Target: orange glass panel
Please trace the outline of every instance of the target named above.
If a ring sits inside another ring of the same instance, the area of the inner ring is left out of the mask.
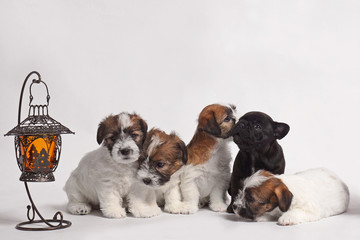
[[[25,172],[45,172],[52,171],[55,165],[56,157],[56,152],[57,136],[53,135],[45,136],[20,136],[20,152],[24,160]]]

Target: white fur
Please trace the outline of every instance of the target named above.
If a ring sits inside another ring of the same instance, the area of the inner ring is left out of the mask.
[[[122,129],[132,126],[132,123],[130,117],[127,113],[120,113],[119,116],[119,120],[122,127]]]
[[[93,206],[99,206],[104,216],[110,218],[122,218],[126,216],[126,203],[128,202],[129,211],[136,217],[152,217],[160,214],[160,210],[155,201],[155,205],[149,204],[152,198],[147,196],[152,194],[149,189],[143,188],[136,178],[136,174],[138,169],[138,162],[139,150],[135,143],[132,139],[126,137],[121,140],[117,140],[110,155],[108,148],[103,146],[85,155],[67,181],[64,189],[68,196],[68,210],[73,214],[81,215],[90,213]],[[127,148],[132,149],[133,153],[131,156],[122,156],[118,149]],[[123,126],[129,126],[124,116],[119,119],[125,123]]]
[[[112,154],[111,155],[114,161],[121,163],[126,164],[130,162],[137,161],[140,155],[140,151],[134,140],[129,136],[127,136],[122,132],[121,134],[122,140],[117,140],[115,144],[114,144],[111,152]],[[120,151],[120,150],[124,149],[131,149],[132,153],[129,157],[129,155],[122,155]]]
[[[293,198],[289,210],[282,213],[278,207],[271,212],[266,214],[255,220],[260,221],[274,220],[272,219],[277,218],[280,225],[293,225],[317,220],[334,215],[341,214],[347,210],[349,202],[349,191],[347,186],[332,172],[323,168],[315,168],[292,175],[284,175],[273,176],[282,180],[282,181],[293,195]],[[247,182],[257,182],[259,183],[264,181],[263,176],[258,175],[254,175],[248,179],[255,178],[261,178],[261,180],[250,180]],[[236,203],[241,207],[244,202],[240,195]],[[245,188],[250,186],[245,186]]]
[[[341,214],[347,210],[349,202],[349,190],[345,183],[332,172],[323,168],[316,169],[312,169],[298,173],[294,175],[280,175],[279,177],[293,194],[293,199],[289,210],[283,214],[278,220],[278,223],[282,225],[292,225],[311,221],[315,221],[329,216]]]
[[[185,166],[183,166],[173,174],[168,182],[164,185],[155,190],[157,197],[157,201],[159,205],[163,205],[164,207],[164,211],[171,213],[177,214],[181,213],[182,209],[182,197],[180,189],[180,175],[183,173]]]
[[[230,179],[230,169],[231,155],[228,147],[228,143],[232,138],[226,139],[217,139],[218,143],[215,147],[209,160],[203,164],[195,165],[187,165],[184,170],[183,174],[181,176],[181,184],[180,184],[183,200],[181,213],[186,214],[192,214],[199,210],[199,204],[203,205],[208,202],[211,210],[219,212],[224,212],[227,208],[227,198],[226,193]]]
[[[257,187],[259,186],[269,178],[261,174],[264,171],[260,170],[259,170],[250,177],[246,178],[244,181],[244,187],[243,189],[255,187]]]
[[[155,149],[163,143],[158,137],[154,135],[154,136],[151,137],[151,142],[147,150],[147,153],[149,157]]]
[[[144,218],[157,216],[157,215],[161,214],[161,210],[157,205],[155,192],[139,181],[135,181],[137,182],[133,184],[128,197],[129,201],[129,205],[128,206],[129,210],[133,215],[135,217],[140,217]]]
[[[90,213],[92,206],[99,206],[105,217],[114,218],[121,218],[126,216],[125,206],[123,204],[134,181],[137,168],[137,162],[131,162],[127,164],[118,163],[112,159],[107,148],[103,146],[85,155],[80,162],[78,167],[73,171],[64,188],[68,196],[69,201],[68,206],[68,210],[73,214],[86,214]]]
[[[148,172],[148,168],[144,167],[138,171],[138,179],[149,178],[156,184],[151,185],[151,186],[143,184],[142,188],[139,188],[138,191],[142,191],[144,186],[151,192],[150,196],[151,200],[151,204],[157,203],[158,206],[163,206],[165,211],[171,213],[181,213],[182,209],[182,201],[181,203],[182,197],[180,191],[180,176],[183,171],[184,166],[171,175],[170,180],[161,186],[157,182],[157,176]],[[146,167],[146,162],[145,165]]]

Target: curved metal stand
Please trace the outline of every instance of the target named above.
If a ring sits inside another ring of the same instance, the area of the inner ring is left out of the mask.
[[[29,221],[20,223],[16,225],[16,229],[20,230],[31,231],[35,231],[54,230],[66,228],[71,226],[72,224],[71,222],[63,219],[63,215],[61,212],[57,212],[54,216],[53,219],[44,219],[36,207],[33,201],[26,181],[24,182],[25,186],[29,199],[31,203],[31,207],[29,204],[27,207],[27,217]],[[46,227],[24,227],[22,226],[33,224],[37,224],[39,223],[44,223],[48,226]],[[35,218],[35,213],[39,216],[41,220],[34,220]],[[59,223],[56,225],[54,225],[50,223]],[[32,214],[30,214],[31,209],[32,210]]]

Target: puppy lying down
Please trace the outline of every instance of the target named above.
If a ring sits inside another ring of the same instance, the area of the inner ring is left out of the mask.
[[[349,202],[349,192],[348,188],[335,174],[328,170],[323,168],[318,168],[305,171],[292,175],[274,175],[269,172],[262,170],[258,171],[254,174],[245,180],[243,190],[240,190],[234,201],[233,208],[234,212],[239,216],[257,221],[268,221],[277,220],[280,225],[293,225],[317,220],[334,215],[341,214],[347,210]]]

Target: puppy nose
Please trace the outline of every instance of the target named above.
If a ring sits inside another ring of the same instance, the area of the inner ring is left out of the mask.
[[[143,181],[146,185],[148,185],[152,182],[150,178],[144,178]]]
[[[120,152],[122,155],[126,156],[130,154],[131,150],[132,149],[126,148],[125,149],[121,149]]]
[[[234,211],[235,213],[238,208],[238,205],[233,204],[232,206]]]

